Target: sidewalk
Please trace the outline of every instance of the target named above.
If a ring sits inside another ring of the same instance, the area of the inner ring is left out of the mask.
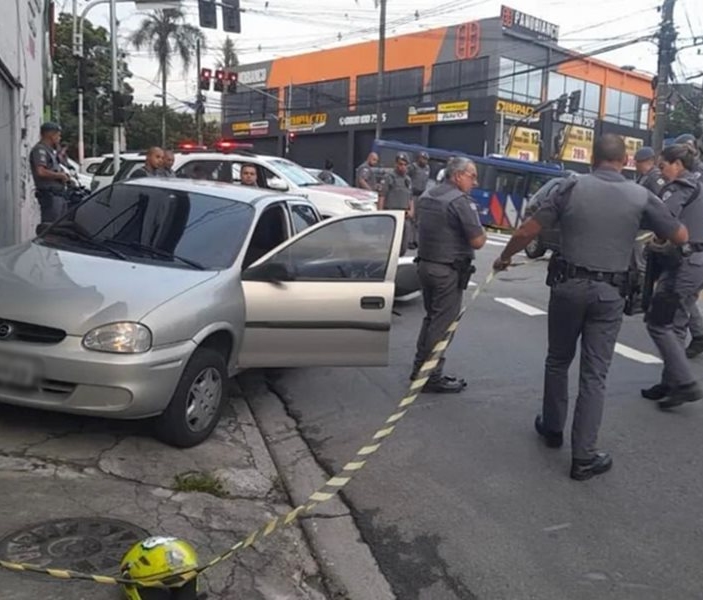
[[[203,563],[227,548],[270,519],[290,509],[270,456],[244,399],[234,398],[212,438],[197,448],[186,450],[173,449],[151,439],[143,424],[97,420],[0,406],[0,556],[4,559],[116,575],[115,562],[141,535],[140,527],[151,535],[179,536],[194,545]],[[208,600],[326,600],[321,574],[297,523],[242,551],[200,577],[200,589],[208,592]],[[5,600],[116,600],[123,597],[120,588],[81,581],[63,581],[33,574],[16,574],[0,568],[0,599]],[[17,535],[18,530],[55,519],[116,519],[137,526],[124,528],[120,523],[62,523],[34,528],[31,534]],[[214,476],[198,485],[225,498],[201,491],[185,491],[186,483],[176,483],[176,476],[190,471]]]

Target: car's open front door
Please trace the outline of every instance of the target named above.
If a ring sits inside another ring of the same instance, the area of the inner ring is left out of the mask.
[[[385,211],[359,214],[326,220],[306,230],[259,260],[242,273],[242,282],[246,306],[246,327],[238,361],[240,367],[272,367],[338,365],[387,365],[395,278],[405,216],[400,212]]]

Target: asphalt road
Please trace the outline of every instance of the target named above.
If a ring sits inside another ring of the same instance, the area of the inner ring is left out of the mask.
[[[703,599],[703,461],[700,448],[703,437],[703,401],[666,414],[639,396],[639,388],[658,382],[660,363],[639,316],[625,319],[610,374],[606,412],[600,438],[601,447],[611,452],[615,462],[612,472],[584,483],[569,480],[570,450],[547,450],[539,441],[531,426],[540,404],[546,336],[545,261],[530,261],[501,275],[467,312],[447,356],[447,371],[465,376],[471,385],[457,396],[423,395],[380,452],[344,493],[363,535],[400,600],[486,600]],[[300,429],[322,465],[331,472],[338,470],[390,413],[405,390],[422,313],[420,301],[399,306],[392,333],[389,368],[285,370],[272,375]],[[495,235],[479,256],[476,282],[484,278],[503,241]],[[577,382],[578,355],[571,376],[572,390]],[[703,380],[703,357],[696,367]]]

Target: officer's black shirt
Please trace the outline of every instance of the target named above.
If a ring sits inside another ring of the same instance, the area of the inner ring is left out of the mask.
[[[51,171],[56,172],[61,172],[60,163],[56,151],[41,141],[32,148],[30,155],[30,164],[36,190],[39,192],[45,192],[47,191],[61,193],[64,189],[63,183],[54,179],[43,178],[38,175],[37,168],[42,166]]]
[[[666,184],[662,191],[661,198],[674,216],[680,220],[687,228],[689,232],[689,242],[694,243],[703,243],[703,180],[691,172],[685,171],[676,179]]]
[[[649,190],[656,195],[659,196],[663,187],[665,186],[666,182],[661,172],[657,167],[653,167],[649,172],[637,178],[636,182]]]

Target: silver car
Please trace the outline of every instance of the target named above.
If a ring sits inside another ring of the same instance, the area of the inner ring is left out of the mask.
[[[157,438],[179,447],[195,446],[207,438],[217,423],[225,402],[229,378],[240,368],[387,364],[390,326],[403,216],[400,212],[359,213],[320,222],[313,206],[304,198],[214,182],[150,178],[120,183],[100,190],[30,242],[0,250],[0,402],[73,413],[128,419],[154,417]]]

